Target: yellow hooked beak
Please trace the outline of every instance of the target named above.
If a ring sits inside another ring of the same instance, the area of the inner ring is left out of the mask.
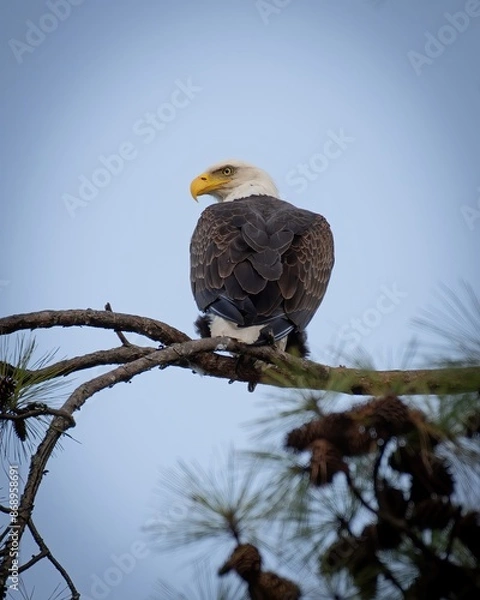
[[[193,180],[190,186],[190,190],[191,194],[195,201],[198,201],[197,197],[201,195],[208,194],[222,187],[226,182],[224,175],[223,177],[218,175],[207,173],[203,173],[197,177]]]

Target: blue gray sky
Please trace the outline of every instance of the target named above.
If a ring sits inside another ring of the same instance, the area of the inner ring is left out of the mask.
[[[480,243],[480,65],[480,2],[476,0],[339,0],[193,1],[179,0],[101,3],[90,0],[27,0],[3,5],[0,26],[2,97],[0,254],[0,314],[48,309],[102,307],[109,300],[115,310],[158,318],[192,335],[197,312],[189,288],[188,249],[191,233],[207,198],[196,205],[189,196],[189,181],[210,164],[231,156],[259,165],[276,179],[282,198],[325,215],[334,230],[337,262],[326,298],[308,330],[313,359],[331,361],[336,348],[352,354],[359,345],[374,357],[377,367],[397,367],[402,348],[415,333],[410,321],[431,303],[440,282],[456,290],[461,279],[471,282],[477,292]],[[191,577],[182,557],[143,552],[141,526],[152,514],[157,470],[195,458],[206,466],[215,449],[248,446],[250,437],[242,424],[263,414],[259,401],[276,402],[279,394],[260,388],[251,396],[243,386],[194,376],[185,370],[154,371],[92,399],[77,417],[77,426],[51,464],[36,506],[37,525],[87,598],[146,599],[157,576],[179,587]],[[114,334],[83,329],[37,332],[41,350],[58,347],[60,357],[117,345]],[[39,565],[25,581],[42,599],[55,588],[56,574]],[[93,589],[94,582],[111,577],[119,554],[142,554],[117,584]]]

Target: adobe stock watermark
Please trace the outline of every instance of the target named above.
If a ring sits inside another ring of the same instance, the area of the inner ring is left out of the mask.
[[[25,21],[26,31],[22,39],[12,38],[8,40],[8,44],[18,64],[23,64],[25,53],[31,54],[44,42],[48,35],[56,31],[60,23],[66,21],[72,13],[72,9],[84,3],[85,0],[47,0],[45,4],[47,8],[47,12],[43,13],[36,23],[31,20]]]
[[[139,154],[138,139],[144,145],[150,144],[156,139],[160,132],[164,131],[177,116],[179,112],[189,106],[192,101],[203,88],[194,84],[190,76],[185,80],[177,79],[174,83],[174,88],[167,101],[158,105],[154,111],[145,113],[131,126],[132,133],[136,141],[128,140],[121,142],[113,153],[107,154],[100,154],[97,158],[97,165],[89,175],[83,174],[78,176],[79,182],[76,193],[62,193],[62,200],[65,207],[71,218],[74,218],[78,209],[87,207],[99,194],[101,190],[109,186],[114,179],[119,177],[124,171],[129,163],[137,158]]]
[[[141,541],[134,541],[131,545],[127,552],[118,555],[110,554],[111,565],[104,570],[101,574],[94,573],[91,577],[89,595],[82,593],[81,596],[82,600],[102,600],[108,597],[112,591],[120,585],[126,576],[132,573],[139,560],[147,558],[150,553],[147,544]]]
[[[454,13],[445,12],[443,16],[447,22],[438,29],[435,35],[428,30],[425,33],[424,53],[413,50],[410,50],[407,55],[411,65],[417,75],[421,74],[423,69],[426,65],[430,66],[438,58],[444,53],[447,47],[452,45],[458,38],[459,34],[464,33],[469,27],[473,19],[480,17],[480,0],[468,0],[465,4],[464,9]]]
[[[478,196],[477,201],[477,208],[474,207],[467,204],[461,205],[460,210],[466,224],[470,231],[474,231],[476,222],[480,219],[480,186],[477,189]]]
[[[256,0],[255,5],[260,17],[265,25],[268,25],[272,16],[274,15],[276,16],[282,12],[284,8],[291,4],[293,0]]]
[[[189,512],[186,506],[178,506],[172,505],[165,516],[152,519],[146,524],[145,528],[147,529],[158,538],[168,533],[172,527],[176,527],[179,522],[187,518]]]
[[[0,279],[0,293],[7,287],[9,286],[10,282],[11,281],[5,280]]]
[[[288,172],[286,176],[286,181],[289,186],[294,187],[297,193],[303,192],[308,187],[309,183],[314,181],[323,173],[327,170],[332,161],[338,160],[349,146],[355,142],[356,138],[345,134],[344,128],[340,128],[337,132],[330,130],[327,133],[327,139],[323,144],[321,151],[312,155],[306,163],[298,163],[296,167]]]
[[[141,541],[135,541],[131,545],[127,552],[117,555],[114,554],[110,555],[111,565],[104,570],[101,574],[95,573],[90,577],[90,582],[89,595],[81,594],[82,600],[103,600],[107,598],[113,590],[119,586],[127,575],[133,572],[139,560],[147,558],[150,554],[150,550],[147,544]],[[166,515],[162,518],[156,518],[148,523],[148,528],[157,538],[166,534],[171,527],[175,527],[178,522],[184,519],[188,516],[188,509],[184,506],[177,506],[173,505],[169,507]]]
[[[10,558],[12,558],[12,563],[10,568],[7,582],[8,584],[8,589],[19,591],[19,538],[18,533],[19,525],[17,525],[19,502],[19,482],[18,465],[9,465],[9,502],[8,506],[9,510],[10,523],[8,527],[7,538],[11,541]]]
[[[392,313],[395,309],[408,295],[406,292],[399,290],[396,283],[380,286],[380,294],[374,306],[367,309],[360,316],[350,319],[349,323],[341,327],[339,331],[339,339],[344,342],[347,346],[358,346],[362,339],[372,333],[372,331],[379,327],[385,315]]]

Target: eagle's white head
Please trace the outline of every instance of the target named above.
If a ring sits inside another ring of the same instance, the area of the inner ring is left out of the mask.
[[[192,196],[196,201],[198,196],[206,194],[212,195],[219,202],[229,201],[254,195],[265,195],[278,197],[278,191],[275,184],[271,178],[264,170],[242,161],[232,159],[213,165],[192,181],[190,188]]]

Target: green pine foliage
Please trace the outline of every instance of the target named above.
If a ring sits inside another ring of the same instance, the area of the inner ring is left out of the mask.
[[[287,394],[268,403],[268,414],[255,423],[254,451],[228,454],[222,468],[217,462],[210,472],[182,463],[159,483],[158,496],[185,509],[179,522],[163,520],[161,537],[153,525],[147,528],[160,549],[185,546],[197,541],[210,541],[211,551],[201,556],[203,572],[208,569],[213,581],[219,571],[223,581],[241,582],[243,592],[229,597],[271,600],[322,599],[424,599],[473,600],[480,596],[480,393],[411,397],[400,392],[379,398],[351,399],[329,392]],[[469,286],[463,286],[463,298],[442,287],[443,308],[426,310],[418,322],[431,333],[443,335],[431,365],[480,365],[480,303]],[[289,581],[296,584],[287,589],[254,587],[263,572],[272,573],[271,581]],[[404,353],[408,363],[414,359],[416,343]],[[210,597],[225,598],[219,591]],[[301,597],[291,590],[301,588]]]

